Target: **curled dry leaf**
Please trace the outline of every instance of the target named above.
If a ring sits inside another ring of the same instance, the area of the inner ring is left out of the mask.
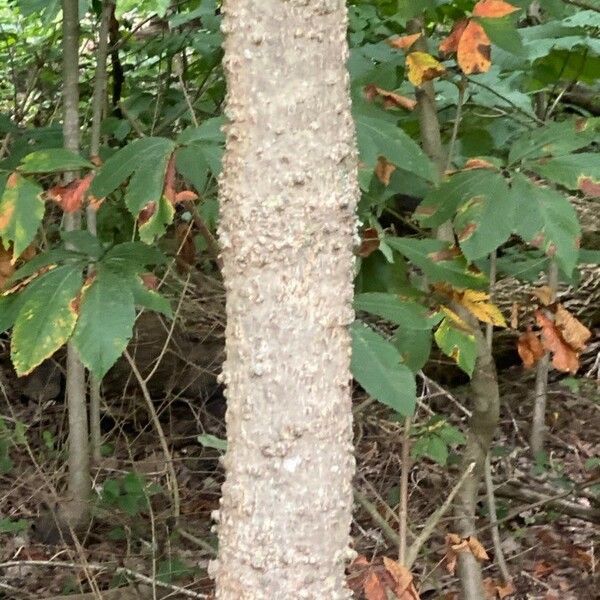
[[[399,107],[411,111],[416,107],[416,100],[407,97],[381,88],[372,84],[365,86],[364,91],[365,97],[372,102],[376,98],[383,98],[385,108],[395,108]]]
[[[526,368],[531,368],[536,365],[539,360],[545,355],[545,351],[541,341],[540,340],[538,334],[534,333],[529,326],[527,331],[518,338],[517,345],[518,353]]]
[[[489,556],[478,539],[473,536],[466,538],[462,538],[456,534],[451,533],[446,535],[446,539],[447,549],[445,557],[446,561],[446,568],[450,574],[454,574],[455,572],[459,554],[465,552],[470,552],[478,561],[485,561],[489,560]]]
[[[364,582],[363,587],[366,600],[387,600],[386,588],[378,575],[375,571],[371,571]]]
[[[439,44],[439,51],[443,54],[451,54],[457,52],[460,39],[466,28],[469,23],[468,19],[463,19],[456,22],[449,36],[448,36]]]
[[[439,61],[429,54],[425,52],[412,52],[406,57],[406,62],[408,70],[408,79],[414,86],[419,86],[426,82],[434,79],[445,73],[446,69]]]
[[[422,37],[422,33],[419,32],[414,34],[406,35],[390,39],[388,42],[392,47],[403,50],[406,50],[412,46],[418,39]]]
[[[532,291],[533,296],[534,296],[540,301],[543,306],[548,306],[552,304],[555,300],[555,295],[552,289],[548,286],[540,286]]]
[[[396,166],[388,161],[386,158],[381,156],[378,159],[375,169],[375,173],[379,180],[385,185],[389,185],[391,176],[394,172],[396,170]]]
[[[479,158],[472,158],[467,160],[462,170],[487,169],[497,170],[495,165],[483,159]]]
[[[414,584],[412,573],[403,565],[391,559],[384,557],[383,560],[385,568],[394,580],[395,584],[393,591],[398,600],[419,600],[419,595]]]
[[[85,197],[94,177],[94,173],[90,172],[85,177],[74,180],[65,186],[54,186],[47,191],[47,197],[56,202],[62,209],[66,213],[72,213],[81,209]]]
[[[575,374],[579,368],[579,353],[570,346],[563,338],[559,330],[552,319],[547,316],[540,310],[535,312],[536,321],[542,330],[542,343],[544,348],[552,353],[552,364],[558,370]]]
[[[567,310],[560,304],[557,307],[555,315],[555,324],[566,343],[574,349],[580,352],[584,350],[592,334],[590,330]]]
[[[483,580],[485,594],[487,600],[501,600],[515,593],[515,588],[512,582],[501,583],[490,577]]]
[[[488,72],[491,66],[491,44],[489,38],[480,24],[474,21],[470,21],[462,34],[458,43],[457,56],[457,61],[462,71],[468,75]]]
[[[481,0],[473,7],[473,16],[491,18],[501,18],[519,10],[520,9],[502,0]]]

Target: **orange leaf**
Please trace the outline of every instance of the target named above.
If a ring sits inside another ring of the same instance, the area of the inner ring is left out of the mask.
[[[71,213],[75,212],[81,208],[85,196],[89,188],[94,177],[94,173],[90,172],[83,178],[74,180],[65,186],[55,186],[49,189],[47,193],[48,198],[54,200],[62,209],[66,213]]]
[[[483,159],[479,158],[474,158],[467,160],[462,170],[486,169],[491,169],[496,170],[496,166],[489,162]]]
[[[407,35],[391,39],[388,42],[392,47],[403,50],[406,50],[412,46],[422,35],[420,32],[415,34]]]
[[[379,577],[375,572],[371,572],[366,579],[364,583],[363,588],[366,600],[387,600],[387,595],[385,587]]]
[[[413,85],[420,86],[424,82],[429,81],[445,73],[445,67],[431,55],[425,52],[411,52],[406,59],[406,63],[408,70],[408,78]]]
[[[394,593],[399,600],[419,600],[419,595],[413,582],[413,577],[411,573],[406,567],[395,561],[386,557],[383,557],[383,562],[386,569],[393,579],[394,579],[395,585]]]
[[[480,0],[474,7],[472,16],[494,18],[501,18],[521,9],[501,0]]]
[[[1,242],[0,245],[0,288],[4,287],[7,280],[12,276],[15,271],[15,267],[12,261],[12,255],[13,253],[11,248],[5,249]]]
[[[416,107],[416,100],[395,93],[376,86],[372,84],[365,86],[364,91],[366,98],[371,101],[378,97],[384,99],[384,106],[387,108],[399,107],[411,111]]]
[[[449,36],[448,36],[439,44],[439,51],[443,54],[449,54],[457,52],[460,39],[466,28],[469,23],[468,19],[462,19],[455,24]]]
[[[527,332],[526,332],[520,336],[517,342],[517,347],[518,353],[522,360],[525,367],[527,368],[531,368],[538,362],[540,358],[544,356],[545,352],[544,348],[537,334],[531,331],[531,327],[529,327]]]
[[[579,367],[579,355],[563,338],[560,332],[552,320],[538,310],[535,312],[536,320],[542,331],[542,341],[544,348],[553,353],[552,363],[555,368],[560,371],[576,373]]]
[[[491,66],[491,46],[490,41],[482,26],[478,23],[474,21],[470,21],[466,27],[458,42],[457,61],[463,72],[468,75],[487,72]]]
[[[483,546],[476,537],[471,536],[467,539],[469,548],[471,552],[477,560],[481,561],[485,561],[489,560],[489,556]]]
[[[187,202],[193,201],[197,200],[199,196],[195,192],[188,190],[184,190],[179,192],[175,196],[174,203]]]
[[[580,352],[584,350],[587,342],[590,338],[592,334],[590,330],[586,327],[565,308],[559,304],[556,311],[555,318],[555,325],[559,330],[565,342],[573,349]]]
[[[389,185],[391,176],[396,169],[396,166],[386,160],[385,157],[379,157],[375,169],[375,173],[379,180],[385,185]]]

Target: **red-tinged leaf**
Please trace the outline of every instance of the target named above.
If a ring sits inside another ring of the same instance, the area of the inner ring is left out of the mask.
[[[461,36],[458,44],[457,59],[459,66],[466,75],[482,73],[489,71],[491,64],[491,44],[489,38],[480,24],[474,21],[470,21]]]
[[[589,177],[581,177],[578,181],[579,189],[587,196],[591,197],[600,198],[600,181],[597,181]]]
[[[366,579],[363,585],[363,589],[366,600],[387,600],[387,596],[386,589],[376,572],[371,572]]]
[[[193,202],[197,200],[199,196],[194,192],[190,190],[184,190],[177,193],[175,197],[175,204],[183,202]]]
[[[483,159],[479,158],[472,158],[467,160],[462,170],[487,169],[497,170],[497,167],[491,163]]]
[[[6,182],[5,187],[9,189],[15,188],[19,182],[20,176],[17,172],[13,171],[8,177]]]
[[[152,217],[156,211],[156,202],[149,202],[140,212],[138,218],[140,226],[147,223]]]
[[[526,332],[520,336],[517,342],[517,347],[518,353],[526,368],[531,368],[536,365],[540,358],[544,356],[545,352],[544,348],[537,334],[532,331],[530,326]]]
[[[151,273],[143,273],[141,276],[142,282],[145,287],[150,290],[157,290],[159,282],[159,278],[155,274]]]
[[[65,186],[55,186],[49,189],[47,193],[47,197],[56,202],[62,209],[66,213],[72,213],[80,210],[83,204],[86,194],[89,189],[95,174],[91,172],[82,178],[74,180]]]
[[[439,51],[443,54],[457,53],[460,39],[466,28],[469,23],[468,19],[462,19],[455,24],[449,36],[442,41],[439,46]]]
[[[559,371],[568,372],[575,374],[579,368],[579,353],[566,343],[555,323],[542,312],[538,310],[535,314],[536,320],[542,331],[542,342],[545,349],[553,353],[552,362],[553,366]]]
[[[416,100],[395,93],[376,86],[371,84],[364,87],[365,97],[372,102],[376,98],[383,98],[385,108],[402,108],[411,111],[416,107]]]
[[[367,257],[378,249],[380,244],[379,235],[377,229],[373,228],[366,228],[362,233],[362,239],[361,244],[357,252],[358,255],[362,257]]]
[[[502,0],[481,0],[473,7],[473,16],[479,17],[496,18],[501,18],[519,10],[520,9]]]
[[[392,47],[403,50],[406,50],[412,46],[423,34],[419,32],[414,34],[407,35],[391,39],[388,42]]]
[[[15,266],[12,260],[13,252],[11,248],[5,249],[2,243],[0,241],[0,288],[3,288],[7,280],[12,276],[15,271]]]

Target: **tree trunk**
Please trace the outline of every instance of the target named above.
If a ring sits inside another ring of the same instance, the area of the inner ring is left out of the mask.
[[[344,565],[347,558],[351,516],[353,468],[350,383],[350,337],[346,326],[352,321],[354,212],[358,194],[356,155],[345,60],[347,56],[345,4],[343,0],[230,0],[223,2],[228,119],[226,151],[221,186],[221,239],[227,299],[226,359],[223,376],[227,389],[228,449],[225,458],[226,477],[219,515],[219,558],[213,566],[219,600],[303,598],[333,600],[351,597],[345,586]]]
[[[68,343],[67,350],[66,392],[69,420],[69,448],[68,452],[69,474],[68,490],[69,502],[64,508],[63,516],[68,524],[76,529],[86,521],[91,483],[89,468],[88,431],[88,422],[86,404],[85,372],[73,343]],[[78,0],[62,0],[63,14],[63,134],[65,147],[75,152],[79,151],[79,27]],[[81,227],[81,215],[79,211],[64,215],[64,227],[67,232]],[[74,180],[75,174],[67,174],[66,181]]]

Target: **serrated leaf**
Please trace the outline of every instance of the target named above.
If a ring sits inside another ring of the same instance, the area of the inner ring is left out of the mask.
[[[470,199],[461,206],[454,220],[454,226],[462,251],[470,262],[486,256],[506,242],[512,233],[516,211],[516,201],[505,180],[500,174],[484,170],[479,180],[480,188],[478,194]]]
[[[470,377],[473,372],[477,355],[475,336],[457,325],[451,318],[446,317],[442,322],[434,334],[434,338],[439,348],[448,356],[453,359],[462,370]]]
[[[455,255],[451,250],[448,243],[438,240],[386,237],[386,242],[405,256],[425,273],[431,282],[446,282],[457,288],[484,289],[488,284],[487,277],[482,273],[470,270],[464,257]]]
[[[22,173],[27,174],[48,173],[74,171],[81,169],[93,169],[94,165],[90,162],[82,157],[77,153],[65,148],[52,148],[33,152],[24,157],[18,169]]]
[[[429,312],[425,307],[411,300],[405,300],[394,294],[373,292],[355,295],[354,304],[356,309],[371,313],[377,315],[405,328],[416,329],[430,329],[438,322],[437,318],[428,314]]]
[[[542,177],[548,180],[563,186],[568,189],[575,190],[586,191],[586,181],[590,182],[600,187],[600,153],[578,153],[539,161],[540,162],[526,162],[526,167]]]
[[[13,175],[7,183],[0,201],[0,236],[3,241],[9,241],[13,243],[13,256],[15,260],[21,255],[34,239],[43,217],[45,208],[44,203],[41,198],[42,188],[35,183],[19,175]]]
[[[365,325],[356,321],[351,327],[352,339],[353,346],[351,367],[353,375],[367,393],[379,401],[406,416],[413,415],[416,401],[416,386],[414,376],[408,367],[401,362],[401,357],[397,349],[380,335]]]
[[[82,273],[78,266],[67,265],[58,267],[39,277],[35,282],[17,316],[12,335],[11,356],[17,375],[22,376],[27,374],[53,354],[69,339],[77,321],[77,313],[74,305],[81,289]]]
[[[126,191],[125,199],[127,206],[135,217],[148,203],[158,201],[162,194],[167,164],[175,146],[173,142],[165,138],[153,137],[145,137],[134,141],[118,151],[107,160],[99,170],[90,187],[90,194],[98,198],[105,197],[114,191],[131,176],[131,180]]]
[[[164,297],[157,292],[149,289],[145,287],[139,277],[135,276],[131,283],[135,306],[136,305],[157,312],[164,314],[167,318],[172,318],[173,314],[171,306],[167,298]]]
[[[527,241],[540,248],[549,256],[554,256],[565,275],[570,276],[578,261],[578,249],[581,230],[575,210],[567,198],[554,190],[546,187],[541,187],[522,175],[515,175],[513,182],[513,191],[517,204],[515,224],[515,233]]]
[[[436,168],[414,140],[407,135],[400,127],[386,120],[363,115],[356,115],[355,118],[357,139],[361,161],[371,168],[375,168],[379,157],[383,156],[391,163],[428,181],[435,181],[438,177]]]
[[[166,230],[167,226],[172,223],[175,212],[174,206],[163,196],[157,201],[157,207],[149,220],[139,227],[139,231],[140,239],[145,243],[152,244],[156,238],[162,236]]]
[[[102,379],[122,354],[132,335],[135,318],[135,310],[133,293],[122,274],[104,267],[98,269],[96,276],[90,285],[85,287],[81,298],[79,318],[73,334],[73,341],[78,350],[81,361],[98,379]]]

